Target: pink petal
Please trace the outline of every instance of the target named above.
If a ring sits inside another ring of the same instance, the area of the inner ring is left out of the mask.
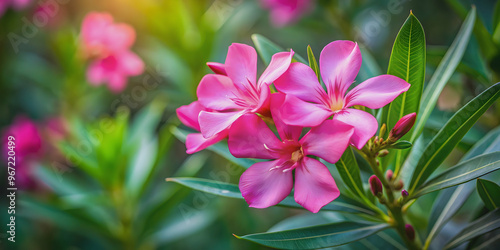
[[[106,81],[106,71],[102,65],[100,59],[99,61],[95,61],[90,64],[87,70],[86,77],[87,75],[87,81],[93,85],[95,86],[100,85]]]
[[[231,112],[220,113],[216,112],[201,111],[198,120],[199,120],[201,132],[205,138],[210,138],[224,130],[230,127],[233,122],[237,120],[240,116],[244,115],[247,111]]]
[[[308,66],[304,64],[297,62],[293,62],[290,66],[288,70],[280,77],[275,81],[275,87],[281,92],[298,97],[300,99],[309,102],[320,103],[327,98],[326,93],[318,81],[318,79],[314,71]]]
[[[257,65],[257,54],[254,48],[245,44],[233,43],[229,48],[225,63],[226,72],[229,77],[234,83],[239,85],[244,86],[248,85],[248,81],[254,84],[256,83]]]
[[[264,115],[268,114],[270,109],[270,95],[271,95],[269,86],[265,85],[264,85],[260,87],[260,90],[258,103],[252,111],[252,112],[257,113]]]
[[[105,42],[109,50],[114,52],[118,52],[130,49],[132,46],[136,38],[136,34],[134,29],[130,25],[126,24],[118,23],[120,24],[115,24],[111,25],[106,29],[105,38]]]
[[[326,85],[329,93],[335,93],[340,96],[344,96],[346,91],[354,81],[358,73],[361,66],[362,58],[361,53],[357,44],[357,43],[350,41],[339,40],[330,43],[322,50],[319,61],[320,61],[320,70],[322,78]]]
[[[186,142],[186,149],[187,147],[186,153],[191,154],[195,153],[204,149],[222,140],[227,137],[228,133],[228,130],[225,130],[220,133],[219,133],[214,136],[207,139],[203,137],[201,133],[194,133],[187,135]]]
[[[176,112],[178,117],[183,124],[200,132],[200,128],[198,120],[199,113],[205,108],[197,101],[195,101],[191,103],[192,104],[182,106],[176,109]]]
[[[113,24],[113,18],[110,14],[106,13],[91,12],[86,15],[82,23],[81,35],[86,48],[91,50],[97,48],[101,49],[107,44],[106,39],[107,35],[106,34],[108,27]]]
[[[225,65],[221,63],[213,62],[207,62],[207,66],[216,74],[225,75],[227,75],[225,68]]]
[[[281,164],[282,160],[276,160],[274,161],[260,162],[256,163],[246,170],[241,176],[239,182],[239,187],[242,195],[250,207],[259,208],[264,208],[275,205],[282,201],[291,192],[293,185],[293,180],[292,171],[284,172],[278,169],[271,170],[272,168]]]
[[[254,114],[246,114],[233,123],[230,129],[228,143],[229,149],[232,155],[239,158],[277,159],[279,155],[267,149],[270,148],[276,149],[280,147],[281,143],[263,120],[258,116]]]
[[[144,62],[134,53],[129,51],[124,51],[119,54],[117,59],[120,66],[120,70],[129,76],[136,76],[141,74],[144,72],[145,66]]]
[[[312,155],[317,156],[333,164],[338,161],[346,149],[349,145],[350,139],[354,132],[354,127],[345,123],[335,120],[326,120],[320,125],[311,129],[300,141],[305,155]]]
[[[390,75],[381,75],[368,79],[355,87],[346,95],[346,107],[350,107],[356,105],[361,105],[373,109],[377,109],[381,108],[389,103],[402,93],[408,90],[410,86],[410,84],[398,77]]]
[[[197,89],[197,95],[199,99],[200,104],[210,109],[221,111],[231,109],[241,109],[241,107],[235,104],[232,100],[238,97],[234,94],[239,93],[238,92],[230,78],[222,75],[208,74],[203,77]]]
[[[302,164],[297,167],[295,171],[295,189],[294,193],[295,201],[311,212],[316,213],[324,206],[337,198],[340,194],[335,182],[331,174],[326,166],[317,160],[307,157],[302,160]]]
[[[283,119],[286,124],[291,125],[305,127],[312,127],[316,126],[320,124],[330,116],[333,115],[333,112],[321,104],[316,104],[310,103],[303,101],[298,98],[291,95],[286,95],[285,101],[282,107],[281,111]]]
[[[119,72],[110,72],[112,73],[108,73],[108,87],[113,93],[117,93],[121,92],[126,88],[127,82],[127,77],[121,73]]]
[[[265,84],[270,85],[288,69],[291,63],[294,54],[293,50],[289,52],[280,52],[273,55],[270,63],[259,79],[258,84],[259,86]]]
[[[283,141],[286,140],[291,140],[298,141],[300,137],[302,131],[302,127],[288,125],[283,122],[283,117],[281,112],[281,108],[285,100],[286,95],[282,93],[272,93],[271,96],[271,111],[274,122],[280,137]]]
[[[341,121],[350,125],[354,127],[354,132],[351,138],[351,144],[360,149],[364,146],[369,139],[374,136],[378,128],[378,123],[376,119],[370,114],[364,111],[348,108],[350,109],[344,109],[336,114],[334,115],[333,119]]]

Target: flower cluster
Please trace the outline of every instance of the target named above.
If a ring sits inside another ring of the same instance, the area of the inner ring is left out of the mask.
[[[107,83],[110,90],[116,93],[123,91],[126,86],[128,77],[142,74],[145,68],[144,63],[137,55],[130,50],[136,38],[135,30],[130,26],[126,24],[113,22],[113,18],[110,14],[93,12],[86,15],[82,24],[81,32],[82,46],[85,57],[93,59],[87,71],[87,79],[91,84],[96,85]]]
[[[236,157],[245,158],[270,159],[253,165],[241,175],[239,186],[243,196],[251,207],[263,208],[278,204],[294,189],[294,197],[296,202],[312,212],[317,212],[324,206],[339,196],[339,191],[327,167],[316,158],[320,158],[329,163],[336,163],[350,144],[361,149],[378,129],[378,122],[371,114],[353,107],[362,106],[377,110],[389,103],[411,86],[399,77],[383,75],[366,80],[348,91],[360,68],[362,59],[358,45],[350,41],[334,41],[324,48],[320,56],[320,71],[324,86],[318,81],[318,77],[310,67],[299,62],[292,62],[293,51],[276,53],[267,68],[257,81],[257,53],[252,47],[242,44],[230,45],[225,63],[207,63],[215,74],[207,74],[201,81],[197,90],[198,100],[177,110],[178,117],[186,125],[200,132],[188,135],[186,140],[187,152],[194,153],[228,137],[229,151]],[[279,91],[272,94],[271,83]]]

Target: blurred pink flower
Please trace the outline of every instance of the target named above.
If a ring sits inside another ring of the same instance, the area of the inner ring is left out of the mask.
[[[262,7],[270,10],[271,20],[273,24],[277,27],[282,27],[292,23],[296,21],[306,13],[313,7],[313,0],[261,0]]]
[[[126,86],[128,77],[143,74],[145,66],[144,63],[137,55],[130,51],[136,36],[134,29],[130,25],[119,23],[114,23],[111,15],[107,13],[100,13],[92,12],[87,14],[82,24],[81,36],[83,44],[83,50],[87,57],[91,58],[95,58],[88,68],[87,75],[87,79],[91,84],[96,85],[107,83],[110,90],[116,93],[123,91]]]
[[[7,149],[9,136],[16,138],[12,141],[15,143],[14,148],[15,156],[14,154],[15,165],[14,167],[16,172],[15,179],[16,186],[17,185],[24,188],[32,188],[35,184],[31,176],[31,172],[32,167],[30,159],[41,157],[42,145],[42,141],[40,133],[34,122],[23,116],[17,116],[14,121],[3,133],[2,139],[3,143],[3,150],[8,150]],[[4,157],[7,159],[7,151],[5,151]]]
[[[192,133],[188,135],[185,142],[187,150],[186,152],[189,154],[195,153],[208,147],[218,142],[227,137],[228,133],[228,129],[226,129],[221,132],[209,138],[204,138],[201,133]],[[200,128],[198,120],[199,113],[203,110],[207,110],[196,101],[190,104],[179,107],[176,111],[179,118],[183,124],[197,131],[200,131]]]
[[[309,127],[317,126],[333,115],[333,119],[352,125],[355,129],[350,142],[360,150],[377,131],[378,125],[377,120],[370,114],[364,111],[352,108],[356,105],[363,106],[373,109],[381,108],[392,101],[403,92],[408,90],[410,85],[404,80],[392,75],[382,75],[371,78],[361,83],[348,92],[347,90],[354,81],[360,69],[362,58],[357,43],[350,41],[334,41],[326,46],[321,53],[319,62],[321,75],[328,91],[324,90],[313,70],[307,65],[300,63],[292,63],[287,71],[275,81],[276,88],[287,95],[283,108],[284,122],[290,125]]]
[[[9,7],[11,7],[17,11],[18,11],[27,7],[32,1],[33,0],[0,0],[0,17],[2,16]]]
[[[234,121],[243,115],[249,113],[258,113],[264,115],[269,114],[269,100],[270,90],[268,85],[272,84],[277,78],[287,70],[291,62],[294,52],[282,52],[274,54],[269,65],[258,80],[256,79],[257,71],[257,54],[254,48],[250,46],[242,44],[234,43],[229,48],[226,60],[224,65],[220,64],[209,66],[217,72],[222,73],[221,69],[223,69],[227,75],[217,74],[207,74],[201,81],[197,90],[197,95],[202,106],[213,111],[200,111],[199,120],[201,132],[205,138],[210,138],[224,130],[228,129]]]
[[[318,160],[307,156],[311,155],[319,157],[330,163],[334,163],[339,160],[349,143],[349,139],[353,133],[353,127],[338,120],[327,120],[319,126],[313,128],[300,139],[302,127],[285,125],[282,121],[282,115],[279,110],[285,98],[284,94],[276,93],[271,95],[271,111],[280,139],[276,138],[276,136],[261,118],[254,114],[247,114],[238,119],[230,128],[228,144],[231,154],[237,157],[244,158],[273,159],[273,161],[257,162],[244,172],[240,178],[239,186],[243,196],[249,205],[256,208],[264,208],[278,204],[291,192],[294,180],[291,170],[295,170],[295,189],[294,193],[295,201],[311,212],[316,213],[324,206],[338,197],[340,193],[331,174],[326,166]]]

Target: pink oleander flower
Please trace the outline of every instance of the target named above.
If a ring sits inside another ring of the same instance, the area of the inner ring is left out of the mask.
[[[82,29],[81,33],[84,53],[88,58],[95,58],[91,63],[87,72],[87,79],[91,84],[96,85],[107,83],[110,90],[116,93],[121,92],[126,86],[128,77],[139,75],[143,73],[145,66],[143,61],[134,53],[130,51],[136,36],[134,29],[130,25],[119,23],[114,23],[111,15],[106,13],[101,13],[91,12],[85,18],[82,24]]]
[[[282,27],[292,23],[296,21],[306,13],[313,7],[313,0],[261,0],[262,7],[270,10],[271,20],[273,24],[277,27]]]
[[[309,127],[317,126],[333,115],[333,120],[341,121],[354,126],[354,133],[351,139],[351,144],[361,149],[377,130],[378,126],[377,120],[370,114],[364,111],[352,108],[356,105],[363,106],[373,109],[381,108],[392,101],[399,95],[410,88],[410,84],[400,78],[390,75],[383,75],[371,78],[361,83],[348,92],[348,89],[355,79],[361,66],[362,58],[357,43],[349,41],[334,41],[326,46],[322,51],[319,59],[321,77],[326,86],[327,92],[318,81],[316,74],[309,66],[301,63],[292,63],[287,71],[275,81],[275,86],[279,91],[288,94],[283,106],[284,122],[290,125]]]
[[[32,1],[33,0],[0,0],[0,17],[3,16],[3,15],[8,8],[11,7],[17,11],[18,11],[27,7]]]
[[[257,71],[257,54],[254,48],[247,45],[234,43],[230,46],[228,52],[225,64],[208,64],[216,72],[227,74],[207,74],[201,81],[197,90],[197,94],[200,104],[207,109],[200,112],[198,119],[201,131],[205,138],[210,138],[229,128],[233,122],[245,114],[252,113],[258,113],[264,115],[269,114],[269,98],[270,92],[269,85],[273,83],[277,78],[287,70],[291,62],[294,52],[282,52],[274,54],[269,65],[258,80],[256,79]]]
[[[38,128],[31,120],[23,116],[19,116],[14,121],[4,132],[2,138],[3,144],[3,148],[7,149],[8,137],[12,135],[15,139],[14,141],[15,163],[16,174],[15,176],[17,185],[24,188],[30,188],[35,186],[32,176],[32,166],[29,159],[37,158],[41,156],[42,146],[42,139]],[[8,155],[6,150],[3,156],[7,159]]]
[[[338,161],[349,144],[349,139],[353,133],[353,127],[337,120],[328,120],[319,126],[313,128],[301,138],[302,127],[285,125],[282,121],[282,116],[279,109],[285,98],[284,94],[276,93],[271,95],[271,113],[280,138],[279,140],[276,136],[261,118],[254,114],[247,114],[236,121],[230,128],[228,143],[231,154],[236,157],[245,158],[272,159],[272,161],[259,162],[254,164],[245,171],[240,178],[239,187],[243,196],[250,207],[263,208],[275,205],[288,196],[294,185],[293,169],[295,173],[295,186],[294,197],[296,202],[313,213],[317,212],[324,206],[338,197],[340,193],[332,176],[327,167],[319,161],[308,156],[317,156],[332,164]]]
[[[204,138],[201,133],[192,133],[188,135],[185,142],[188,154],[194,153],[204,149],[226,138],[228,134],[228,129],[226,129],[221,132],[209,138]],[[201,111],[206,110],[198,101],[195,101],[190,104],[179,107],[176,111],[179,118],[183,124],[197,131],[200,131],[200,126],[198,121],[198,117]]]

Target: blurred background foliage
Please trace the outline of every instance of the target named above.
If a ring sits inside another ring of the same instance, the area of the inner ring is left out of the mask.
[[[393,41],[411,9],[425,28],[427,47],[426,83],[453,40],[471,4],[477,5],[478,17],[473,35],[458,69],[443,91],[424,131],[431,138],[456,110],[500,78],[500,26],[493,12],[500,12],[497,1],[458,1],[352,0],[348,1],[318,0],[312,10],[295,23],[278,29],[270,22],[269,13],[253,0],[154,0],[55,1],[54,10],[34,1],[31,6],[21,11],[8,10],[0,19],[0,127],[5,129],[20,115],[31,118],[43,131],[49,119],[61,119],[64,128],[62,137],[54,141],[54,134],[44,133],[44,153],[23,164],[35,185],[17,192],[16,244],[8,244],[21,249],[99,249],[103,248],[156,249],[262,249],[259,245],[239,240],[231,235],[267,231],[293,227],[294,220],[314,220],[302,210],[274,207],[263,210],[249,208],[245,202],[210,195],[165,182],[165,178],[175,176],[196,176],[236,184],[244,169],[209,151],[187,156],[184,144],[173,136],[170,127],[179,123],[175,115],[175,109],[196,100],[196,88],[202,76],[210,72],[206,65],[208,61],[223,62],[229,45],[234,42],[252,44],[251,34],[260,34],[284,48],[293,48],[299,55],[306,56],[306,48],[309,44],[317,55],[326,44],[334,40],[347,39],[359,42],[363,53],[363,66],[358,81],[386,72]],[[145,74],[129,79],[127,90],[115,95],[104,86],[93,87],[85,79],[86,64],[79,49],[79,35],[82,18],[91,11],[110,12],[116,21],[131,24],[138,34],[133,50],[146,62]],[[451,166],[475,144],[500,123],[498,102],[496,107],[489,110],[467,135],[445,164]],[[478,195],[474,193],[457,218],[471,216],[470,209],[477,209]],[[429,195],[413,208],[425,214],[437,195]],[[45,25],[35,25],[37,11],[53,11]],[[1,225],[7,224],[7,201],[2,197]],[[324,211],[320,216],[329,222],[340,218]],[[6,246],[7,240],[3,231],[0,244]],[[5,170],[0,172],[2,182],[7,179]],[[299,215],[277,225],[280,220]]]

